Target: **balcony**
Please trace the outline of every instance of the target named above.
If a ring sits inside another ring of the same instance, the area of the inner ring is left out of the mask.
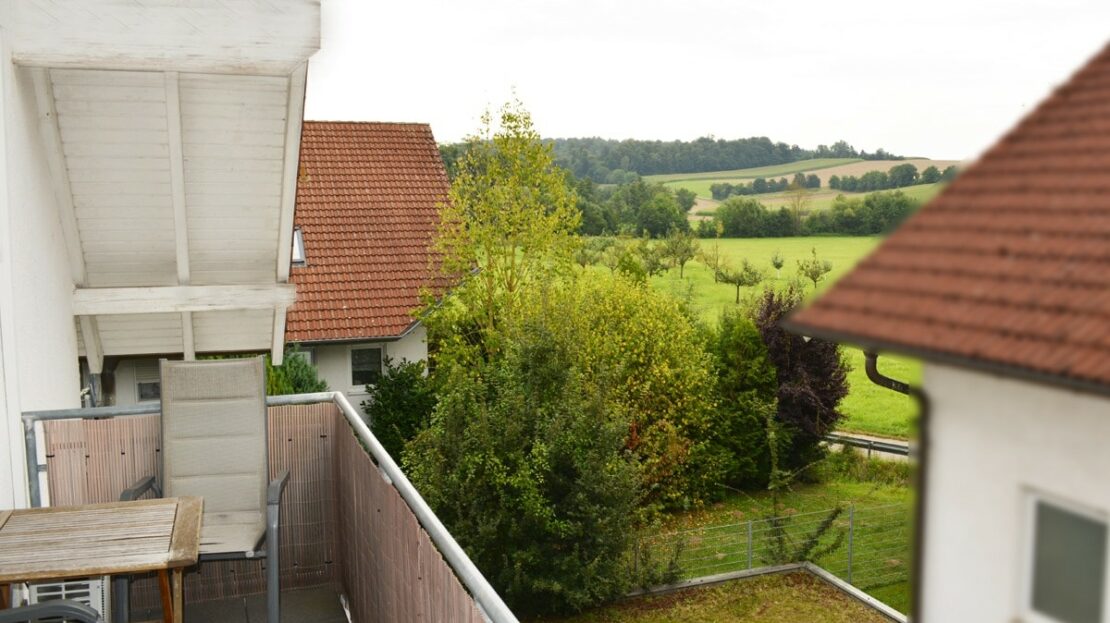
[[[443,621],[515,623],[515,617],[454,540],[342,394],[333,392],[268,398],[270,476],[288,468],[291,476],[281,503],[280,557],[284,621],[347,621],[344,604],[351,621]],[[153,403],[137,406],[28,412],[23,415],[32,506],[42,505],[47,496],[52,506],[116,501],[123,490],[143,475],[161,475],[159,404]],[[186,621],[259,621],[266,584],[262,561],[206,561],[186,571]],[[153,577],[133,582],[130,607],[135,621],[158,616],[158,590]]]

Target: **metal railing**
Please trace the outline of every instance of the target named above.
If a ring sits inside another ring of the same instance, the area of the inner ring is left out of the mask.
[[[909,457],[910,453],[910,445],[906,444],[854,436],[844,434],[830,433],[825,436],[825,440],[829,443],[836,444],[845,445],[867,450],[867,455],[869,459],[873,452],[890,454]]]
[[[791,563],[812,562],[860,589],[871,590],[909,580],[912,537],[911,523],[912,509],[907,503],[865,507],[849,505],[840,508],[710,525],[641,537],[639,547],[651,551],[650,559],[677,569],[679,579],[690,579],[730,572]]]
[[[335,404],[375,462],[382,478],[394,487],[473,599],[480,612],[492,623],[517,623],[518,620],[449,532],[370,430],[363,418],[340,391],[274,396],[267,397],[267,406],[302,405],[330,402]],[[116,418],[158,414],[162,411],[160,401],[131,406],[86,408],[45,411],[29,411],[22,414],[28,471],[27,478],[32,507],[39,507],[42,503],[40,476],[48,467],[38,462],[39,444],[36,423],[58,420]]]

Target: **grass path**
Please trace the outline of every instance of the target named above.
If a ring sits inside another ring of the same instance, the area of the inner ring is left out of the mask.
[[[765,270],[770,278],[763,284],[781,288],[796,276],[797,260],[809,256],[811,248],[816,248],[820,258],[833,262],[833,270],[817,291],[822,290],[844,274],[875,247],[880,240],[875,237],[795,237],[797,238],[701,240],[701,246],[706,248],[718,242],[723,257],[734,263],[745,257]],[[908,397],[876,386],[866,378],[863,353],[857,349],[846,346],[845,351],[852,369],[849,375],[850,392],[842,407],[848,419],[841,426],[842,430],[899,438],[909,437],[915,407]],[[676,269],[652,278],[652,285],[685,300],[707,322],[716,323],[724,310],[736,307],[734,286],[714,282],[711,270],[698,260],[686,264],[682,280]],[[880,360],[880,369],[892,377],[913,382],[920,381],[920,364],[912,360],[884,356]],[[777,250],[781,252],[787,262],[777,278],[769,258]],[[762,286],[741,292],[742,301],[762,290]],[[808,284],[808,290],[812,292],[812,284]]]

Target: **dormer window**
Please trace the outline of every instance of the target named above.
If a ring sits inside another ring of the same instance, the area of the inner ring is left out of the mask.
[[[306,263],[306,259],[304,242],[302,230],[299,228],[295,228],[293,234],[292,264],[295,266],[304,266]]]

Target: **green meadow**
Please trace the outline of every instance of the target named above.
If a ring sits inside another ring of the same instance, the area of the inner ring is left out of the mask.
[[[797,277],[797,261],[806,258],[815,248],[819,257],[833,262],[833,271],[818,285],[819,292],[844,274],[871,251],[881,240],[876,237],[797,237],[785,238],[700,240],[703,250],[719,243],[722,257],[737,264],[743,257],[762,268],[769,277],[764,283],[753,288],[742,288],[740,295],[742,302],[758,294],[765,286],[782,287]],[[907,438],[910,433],[914,410],[912,400],[905,396],[876,386],[866,378],[863,353],[858,349],[846,346],[845,352],[852,369],[849,375],[850,393],[843,403],[843,409],[847,417],[840,430],[890,437]],[[652,285],[683,299],[707,322],[716,322],[723,311],[736,306],[736,288],[730,285],[714,282],[712,271],[697,259],[686,264],[683,279],[676,268],[652,278]],[[912,360],[884,356],[880,358],[880,370],[892,377],[913,382],[920,381],[920,364]],[[780,275],[776,275],[769,259],[777,249],[786,260]],[[813,283],[806,282],[807,293],[813,294]]]

